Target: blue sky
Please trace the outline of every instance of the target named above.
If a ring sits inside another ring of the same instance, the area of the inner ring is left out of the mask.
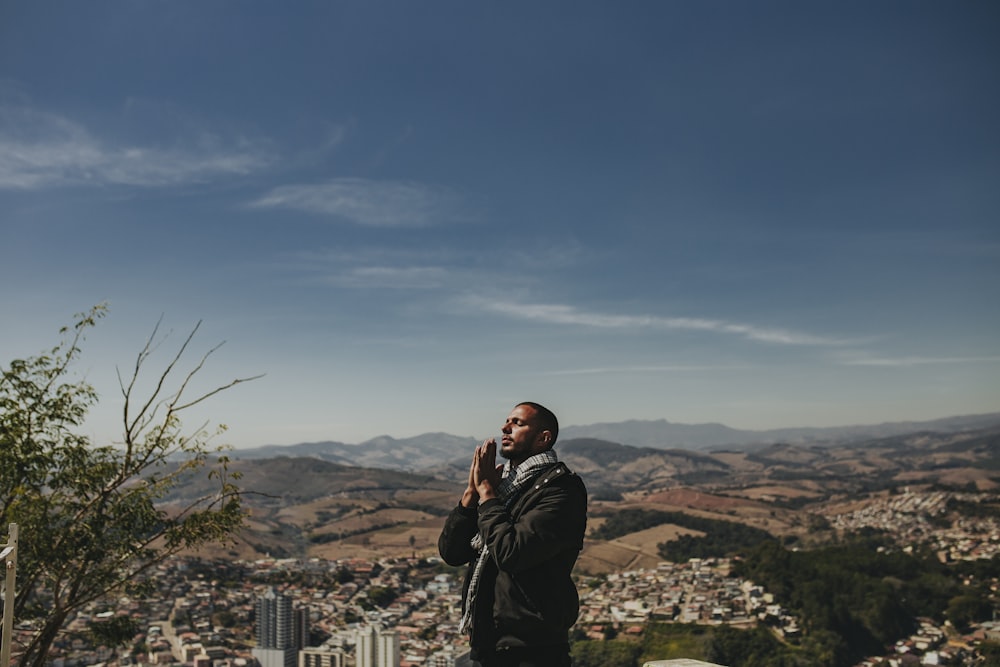
[[[103,396],[87,427],[97,441],[117,438],[120,407],[115,366],[127,371],[161,315],[167,351],[201,320],[192,360],[218,343],[198,388],[263,373],[265,377],[223,393],[187,420],[227,423],[226,441],[238,447],[331,439],[354,443],[382,434],[404,437],[434,431],[482,437],[495,433],[513,402],[526,399],[547,403],[567,425],[642,418],[743,427],[828,426],[1000,411],[1000,8],[991,2],[300,2],[0,2],[0,345],[4,362],[48,349],[74,314],[106,301],[111,312],[88,337],[78,370]]]

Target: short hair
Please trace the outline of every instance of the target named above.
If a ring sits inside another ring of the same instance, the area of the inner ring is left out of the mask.
[[[528,401],[517,404],[520,406],[527,406],[532,408],[536,413],[539,424],[542,430],[549,430],[553,438],[549,444],[550,449],[554,445],[558,437],[559,431],[559,426],[557,417],[552,411],[538,403]]]

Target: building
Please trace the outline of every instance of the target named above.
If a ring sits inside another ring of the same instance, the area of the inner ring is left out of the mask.
[[[308,626],[306,612],[303,608],[293,609],[291,599],[271,587],[258,600],[256,608],[256,634],[257,646],[251,651],[262,667],[297,667],[298,659],[298,651],[308,645]]]
[[[305,648],[298,652],[298,667],[344,667],[345,663],[345,656],[343,651],[339,649],[317,648]]]
[[[271,588],[257,601],[256,612],[256,635],[258,647],[273,649],[295,648],[299,649],[307,647],[309,630],[306,612],[304,608],[293,609],[291,599]]]
[[[429,656],[426,662],[426,667],[471,667],[472,663],[467,650],[460,652],[455,646],[448,646]]]
[[[356,647],[356,667],[399,667],[400,659],[400,640],[397,633],[372,626],[358,629]]]

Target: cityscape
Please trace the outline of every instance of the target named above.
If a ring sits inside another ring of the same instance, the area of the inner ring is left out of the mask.
[[[995,306],[1000,277],[1000,85],[1000,1],[543,2],[169,2],[36,0],[3,3],[0,13],[0,240],[0,527],[0,667],[481,667],[476,662],[565,662],[577,667],[1000,667],[1000,309]],[[534,479],[528,453],[559,466]]]
[[[467,663],[467,638],[457,631],[461,607],[461,570],[445,566],[436,556],[415,554],[407,558],[325,560],[321,559],[264,558],[253,561],[205,560],[191,555],[164,564],[146,581],[156,589],[144,599],[125,596],[97,604],[74,618],[50,655],[52,667],[155,665],[189,665],[193,667],[460,667]],[[600,641],[611,636],[639,636],[650,622],[750,627],[764,625],[777,636],[792,643],[801,637],[801,624],[774,595],[752,581],[734,577],[732,558],[694,558],[682,563],[661,562],[657,567],[580,577],[581,607],[574,638]],[[904,552],[919,544],[932,547],[942,562],[991,559],[1000,555],[1000,524],[995,516],[961,521],[946,529],[932,527],[933,518],[950,502],[969,500],[974,494],[906,490],[839,507],[831,504],[830,525],[845,531],[876,527],[891,532]],[[918,632],[899,640],[889,653],[860,662],[858,667],[973,664],[981,641],[1000,641],[1000,621],[981,623],[965,634],[930,619],[921,619]],[[125,615],[135,621],[136,636],[121,649],[88,645],[86,631],[90,624]],[[31,629],[22,624],[15,631],[26,633]]]

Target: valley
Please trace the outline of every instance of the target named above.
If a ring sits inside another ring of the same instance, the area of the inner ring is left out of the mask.
[[[591,499],[589,526],[591,531],[624,510],[638,508],[671,512],[753,526],[791,543],[820,544],[834,537],[837,529],[825,528],[846,503],[862,507],[899,491],[937,488],[995,494],[1000,487],[1000,427],[954,433],[920,432],[834,446],[775,444],[756,448],[698,451],[631,446],[590,438],[561,439],[556,451],[586,481]],[[426,556],[436,554],[436,540],[443,518],[460,496],[467,463],[458,457],[425,472],[355,467],[317,457],[242,458],[236,452],[229,466],[242,476],[240,484],[249,513],[247,525],[233,543],[204,555],[248,559],[266,556],[321,559]],[[656,546],[686,532],[677,526],[659,526],[609,541],[588,539],[578,567],[590,575],[662,561]],[[207,482],[191,482],[175,492],[174,501],[208,492]]]

